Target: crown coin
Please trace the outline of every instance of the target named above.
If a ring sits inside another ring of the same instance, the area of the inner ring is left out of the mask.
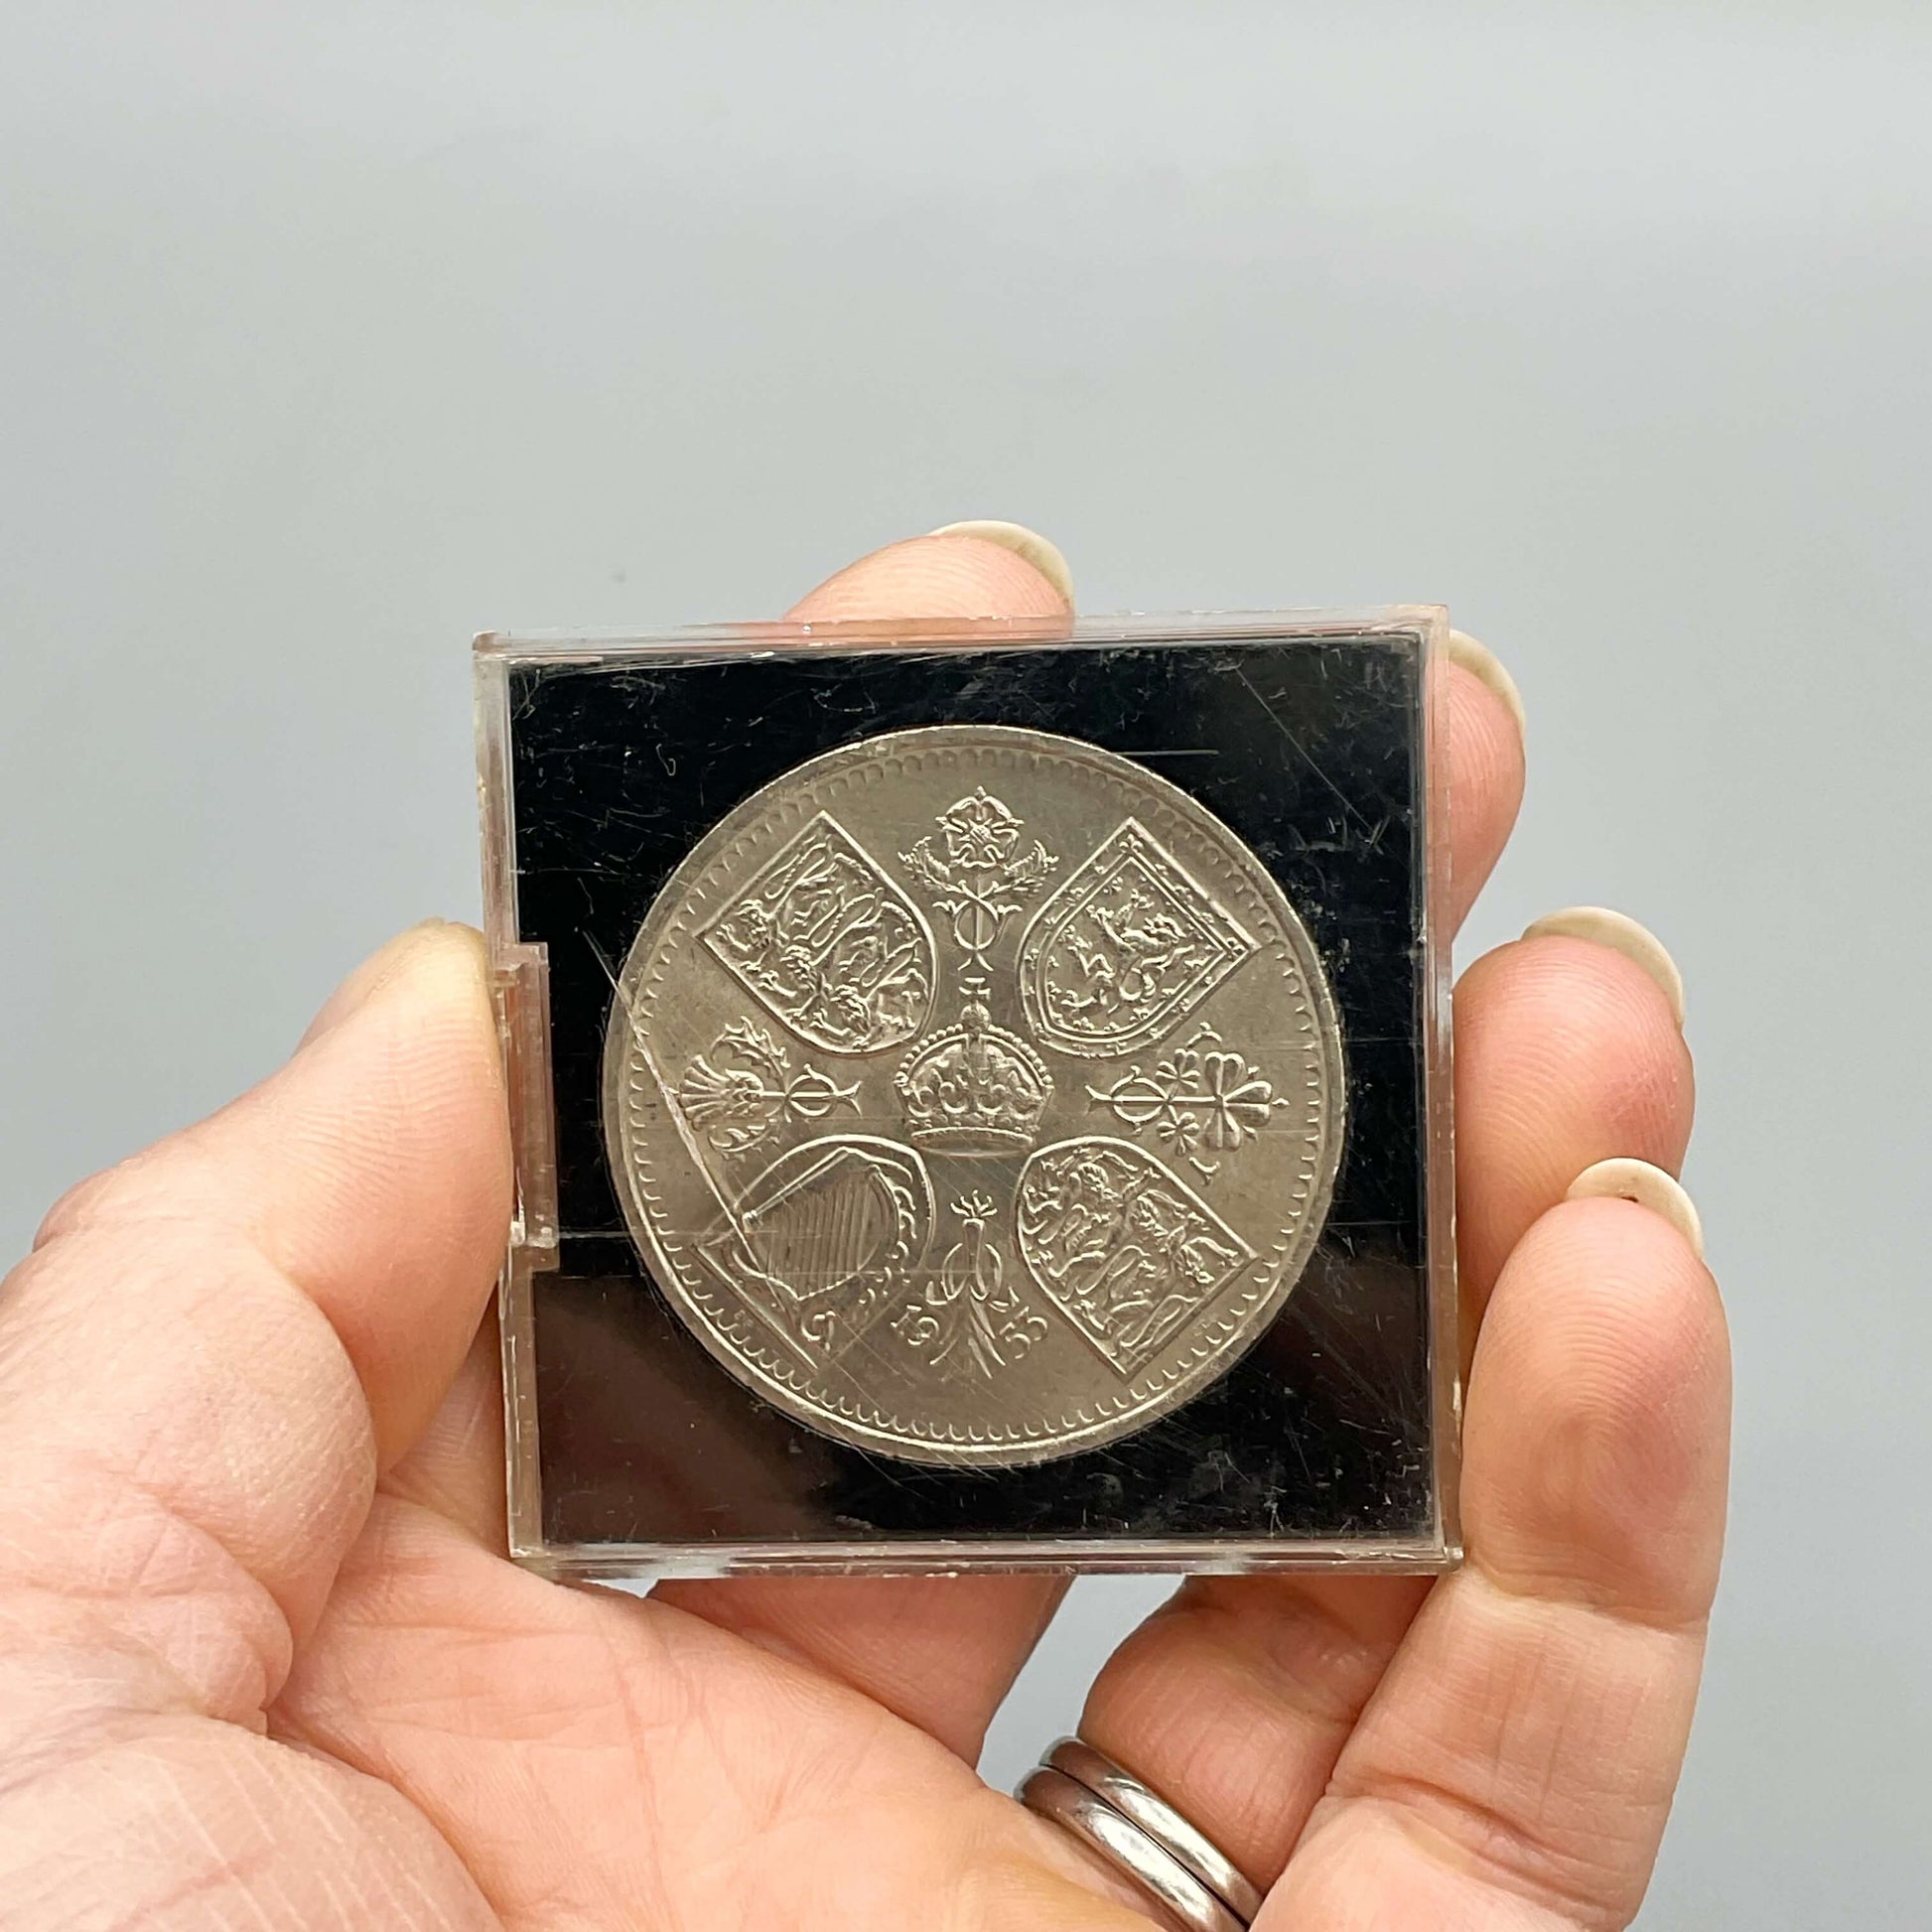
[[[611,1174],[642,1263],[664,1304],[723,1371],[787,1418],[868,1454],[944,1467],[1016,1467],[1095,1449],[1143,1429],[1224,1375],[1267,1329],[1308,1264],[1326,1212],[1343,1131],[1343,1046],[1319,955],[1279,882],[1234,831],[1183,789],[1130,759],[1068,737],[1004,726],[942,725],[878,736],[809,759],[735,805],[691,848],[650,904],[619,974],[605,1053],[604,1128]]]

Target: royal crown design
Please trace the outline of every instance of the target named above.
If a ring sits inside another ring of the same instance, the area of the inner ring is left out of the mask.
[[[992,1024],[987,1008],[976,999],[963,1008],[961,1024],[933,1034],[905,1058],[895,1077],[912,1144],[968,1157],[994,1156],[1028,1149],[1035,1141],[1054,1083],[1041,1058],[1022,1038]]]

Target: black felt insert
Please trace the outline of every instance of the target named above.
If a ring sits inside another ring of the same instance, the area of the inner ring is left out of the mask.
[[[1433,1527],[1423,1110],[1423,767],[1419,639],[1385,632],[1363,637],[893,654],[739,656],[677,666],[523,664],[511,669],[512,770],[520,937],[549,947],[562,1265],[534,1279],[537,1389],[545,1538],[554,1543],[1125,1535],[1175,1538],[1421,1537]],[[1348,1075],[1347,1137],[1330,1215],[1314,1259],[1268,1332],[1220,1381],[1159,1423],[1102,1449],[1023,1470],[938,1469],[843,1446],[772,1410],[715,1364],[662,1301],[629,1238],[607,1166],[600,1115],[602,1055],[613,991],[603,961],[621,962],[652,897],[692,844],[747,795],[812,756],[891,730],[983,721],[1082,738],[1156,769],[1224,820],[1271,869],[1319,947],[1339,1011]]]

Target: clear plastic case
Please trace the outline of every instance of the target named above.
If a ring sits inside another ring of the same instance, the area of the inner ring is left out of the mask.
[[[475,646],[486,924],[516,1144],[517,1209],[501,1293],[512,1554],[548,1574],[602,1579],[811,1571],[1440,1569],[1454,1560],[1457,1392],[1449,1060],[1439,609],[929,623],[746,624],[642,635],[483,635]]]

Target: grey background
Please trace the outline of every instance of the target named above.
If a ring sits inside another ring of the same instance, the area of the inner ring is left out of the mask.
[[[1929,1329],[1920,1218],[1927,1170],[1925,525],[1932,409],[1932,17],[1914,5],[796,6],[11,4],[0,29],[0,613],[5,1245],[18,1250],[56,1189],[257,1078],[354,957],[426,910],[471,914],[477,896],[465,640],[483,625],[638,622],[771,613],[850,555],[956,516],[1019,518],[1065,547],[1089,610],[1442,600],[1515,669],[1531,708],[1531,788],[1520,835],[1465,938],[1471,953],[1559,903],[1607,901],[1651,923],[1686,971],[1704,1097],[1690,1182],[1730,1295],[1739,1364],[1734,1530],[1699,1731],[1645,1923],[1676,1928],[1927,1923]],[[1082,1589],[995,1730],[987,1769],[1004,1781],[1071,1716],[1102,1647],[1157,1591],[1127,1583]]]

